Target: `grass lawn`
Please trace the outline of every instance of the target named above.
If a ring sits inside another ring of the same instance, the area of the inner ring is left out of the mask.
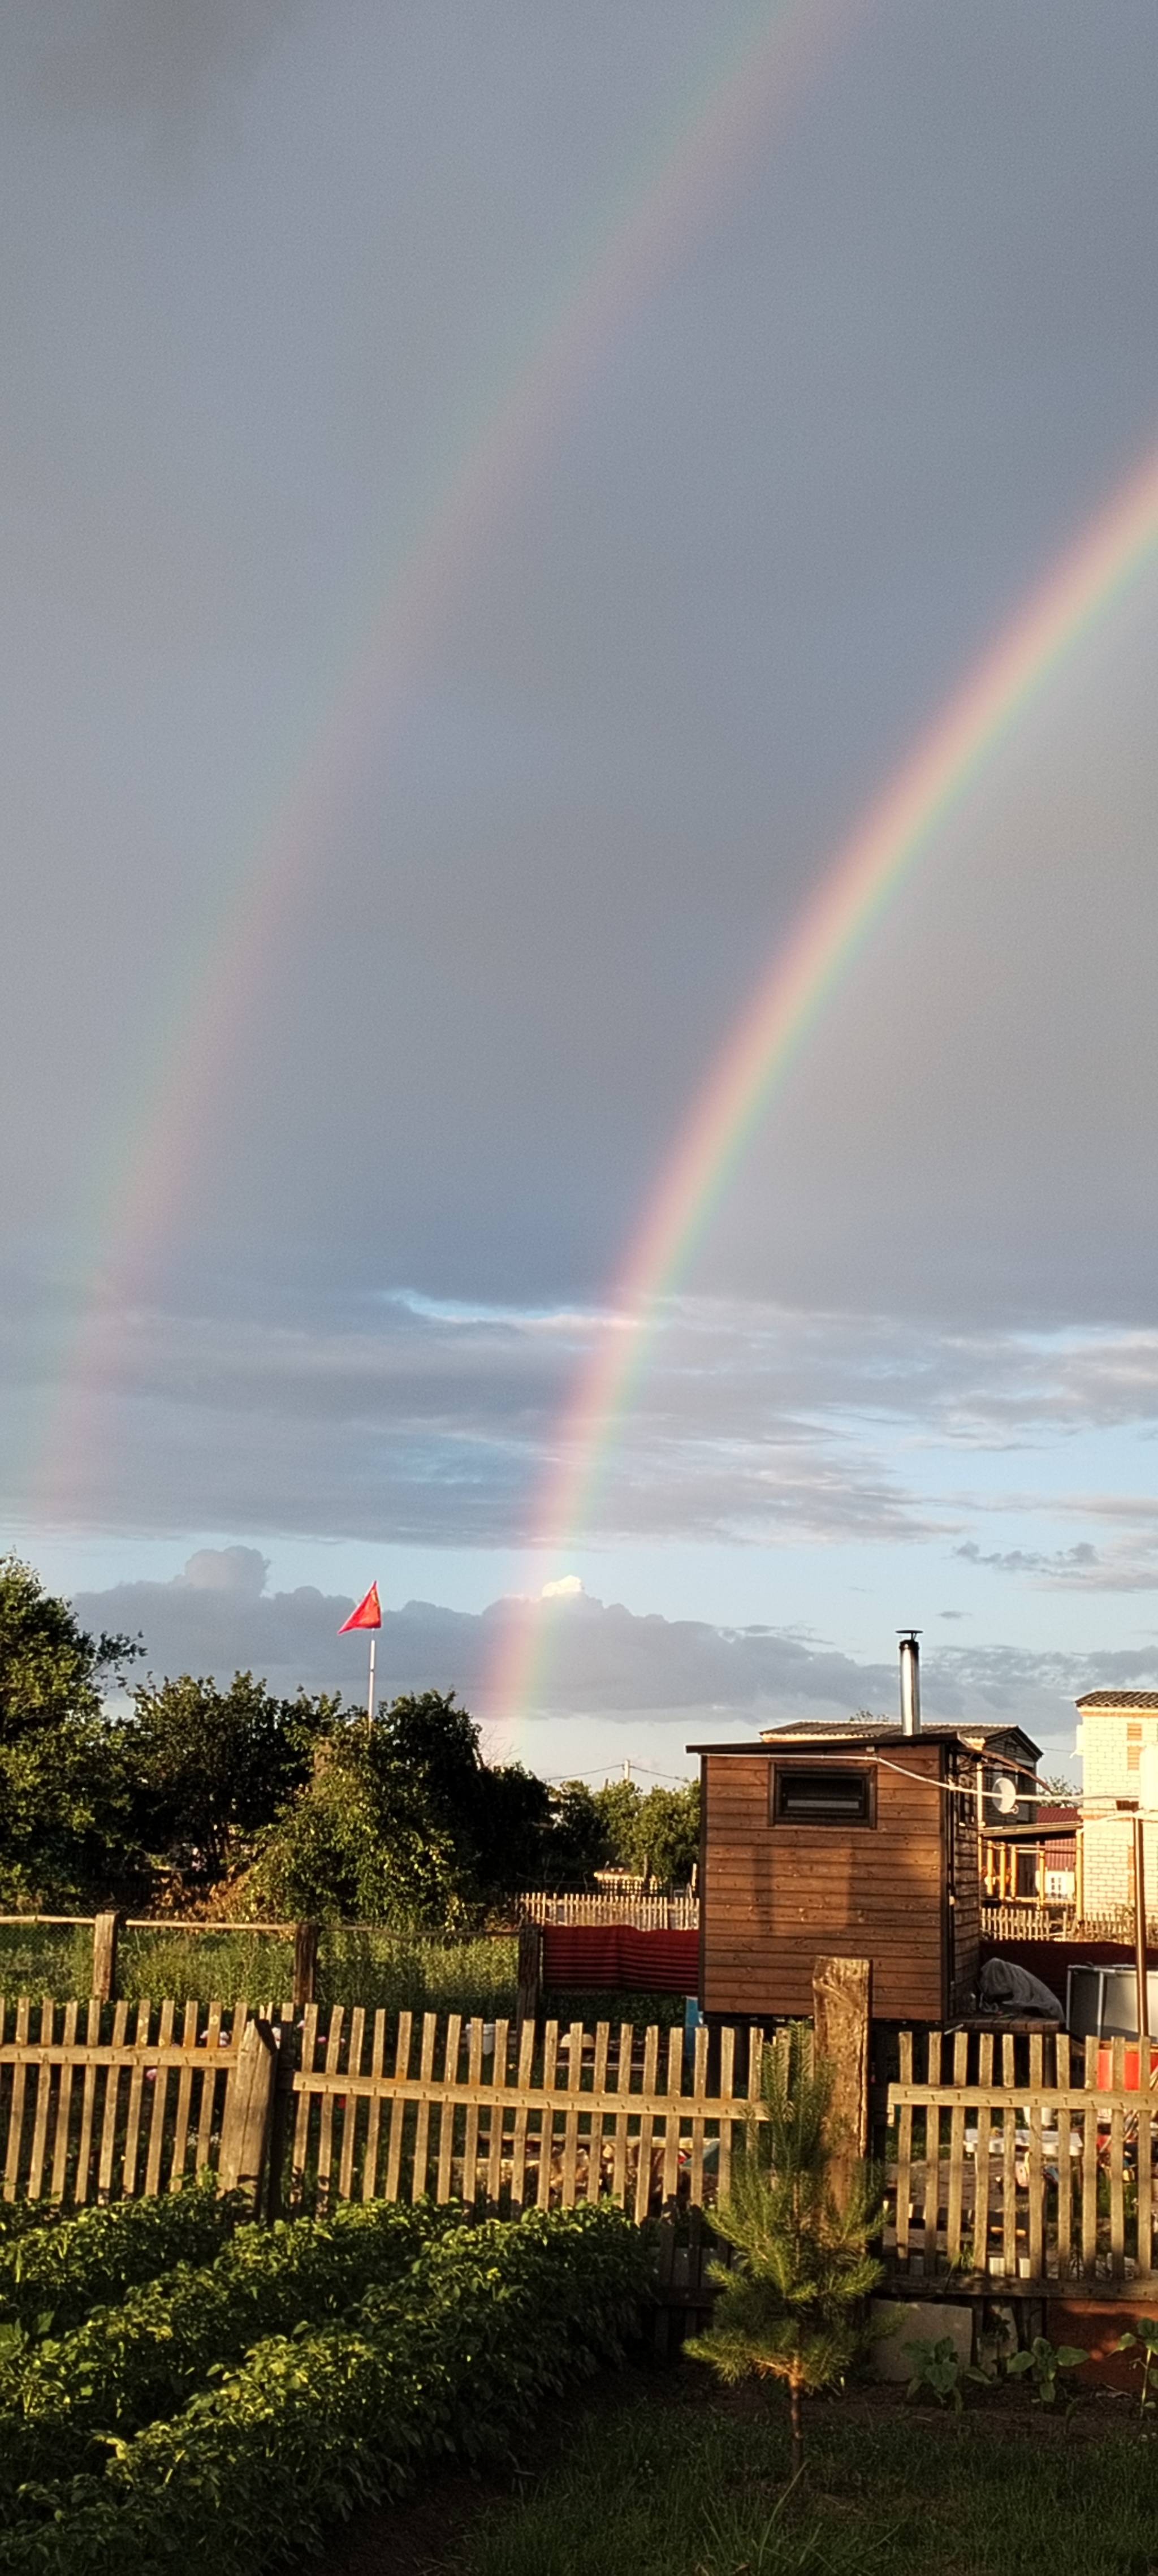
[[[452,2478],[442,2507],[432,2495],[399,2512],[363,2517],[326,2560],[326,2576],[435,2576],[742,2576],[1031,2576],[1158,2576],[1158,2436],[1140,2427],[1136,2407],[1101,2395],[1083,2401],[1068,2424],[1029,2407],[1018,2392],[984,2395],[959,2418],[907,2406],[898,2392],[867,2390],[806,2407],[809,2468],[805,2485],[787,2497],[788,2445],[783,2403],[748,2390],[722,2393],[699,2365],[684,2362],[667,2369],[629,2368],[607,2379],[527,2441],[514,2494]]]

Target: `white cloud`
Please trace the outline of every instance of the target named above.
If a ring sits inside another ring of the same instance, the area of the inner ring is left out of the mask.
[[[187,1561],[183,1573],[174,1579],[175,1586],[222,1593],[256,1599],[263,1592],[269,1569],[269,1561],[259,1550],[239,1545],[232,1545],[222,1549],[206,1548],[195,1552]]]

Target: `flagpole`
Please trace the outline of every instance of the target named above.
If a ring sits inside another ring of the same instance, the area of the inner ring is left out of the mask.
[[[341,1636],[356,1630],[369,1630],[369,1662],[366,1707],[366,1722],[368,1735],[372,1730],[374,1715],[376,1633],[381,1624],[381,1610],[376,1580],[337,1632]]]

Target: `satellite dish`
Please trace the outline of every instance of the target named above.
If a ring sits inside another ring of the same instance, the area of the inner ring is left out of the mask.
[[[1014,1811],[1018,1803],[1018,1790],[1015,1782],[1008,1774],[998,1774],[993,1780],[990,1791],[990,1797],[1000,1815],[1009,1817]]]

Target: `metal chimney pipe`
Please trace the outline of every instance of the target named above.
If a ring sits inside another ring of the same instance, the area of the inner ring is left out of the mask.
[[[920,1689],[918,1632],[902,1632],[900,1640],[900,1692],[902,1733],[907,1737],[916,1737],[920,1731]]]

